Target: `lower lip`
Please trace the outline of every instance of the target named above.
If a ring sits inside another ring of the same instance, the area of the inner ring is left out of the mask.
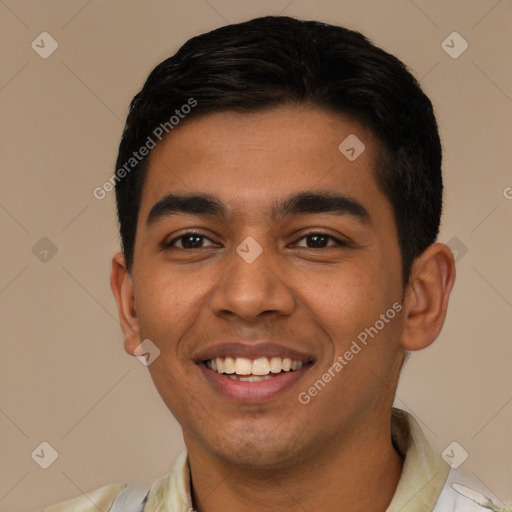
[[[268,375],[273,375],[271,379],[255,382],[250,382],[238,381],[230,378],[225,375],[209,369],[203,362],[197,365],[205,377],[213,386],[216,390],[225,396],[235,401],[240,402],[256,403],[270,400],[282,394],[290,388],[299,380],[300,380],[311,367],[313,363],[308,363],[298,370]]]

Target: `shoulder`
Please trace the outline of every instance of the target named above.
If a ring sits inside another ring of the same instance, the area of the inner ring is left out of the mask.
[[[512,512],[512,506],[511,502],[503,503],[487,488],[472,475],[463,471],[451,469],[433,512],[485,512],[485,510],[493,510],[503,512]]]
[[[166,504],[169,510],[184,510],[191,509],[190,482],[187,454],[186,450],[179,455],[171,472],[155,481],[150,488],[124,483],[115,483],[102,487],[76,498],[43,509],[39,512],[154,512],[162,510],[162,504]]]
[[[98,512],[98,510],[109,510],[112,505],[119,494],[128,485],[125,483],[114,483],[102,487],[76,498],[42,509],[42,512]]]

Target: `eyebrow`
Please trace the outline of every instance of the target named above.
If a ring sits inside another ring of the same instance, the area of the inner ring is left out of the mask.
[[[371,225],[371,218],[367,209],[357,200],[342,194],[336,194],[328,192],[301,192],[276,201],[272,204],[270,212],[272,220],[278,220],[291,215],[312,214],[318,214],[322,213],[338,215],[347,215],[354,218],[363,224]],[[146,225],[150,226],[165,217],[175,214],[184,214],[217,216],[225,219],[228,215],[228,210],[222,201],[214,195],[199,194],[182,195],[168,194],[155,203],[148,215]]]

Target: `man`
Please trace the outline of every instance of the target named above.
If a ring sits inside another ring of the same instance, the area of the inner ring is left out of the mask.
[[[283,17],[266,17],[221,28],[191,39],[173,56],[155,68],[131,104],[114,175],[123,251],[113,257],[111,280],[128,354],[144,357],[157,390],[182,427],[186,449],[171,472],[145,491],[116,483],[47,510],[198,511],[337,511],[360,512],[479,511],[495,507],[466,476],[452,470],[430,447],[413,416],[392,407],[401,367],[408,353],[428,347],[440,334],[455,276],[454,258],[448,246],[436,242],[442,207],[441,146],[431,103],[403,64],[357,33],[340,27]]]

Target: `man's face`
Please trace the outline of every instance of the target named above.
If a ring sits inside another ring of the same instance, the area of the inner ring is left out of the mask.
[[[148,368],[160,395],[182,426],[187,446],[236,464],[281,465],[330,446],[335,439],[355,434],[388,417],[401,359],[400,339],[402,316],[385,313],[402,298],[401,263],[392,206],[377,185],[373,171],[377,157],[376,141],[367,129],[333,114],[304,107],[282,107],[253,114],[226,112],[210,114],[178,126],[151,154],[141,200],[132,272],[134,301],[141,339],[150,339],[161,352]],[[190,208],[174,208],[169,196],[209,195],[224,210],[222,215],[203,201],[188,202]],[[343,201],[297,201],[282,209],[284,200],[300,194],[344,196]],[[350,147],[343,153],[338,147],[351,133],[364,143],[365,149],[353,162]],[[248,371],[259,376],[251,379],[218,373],[219,368],[231,372],[234,364],[239,376]]]

